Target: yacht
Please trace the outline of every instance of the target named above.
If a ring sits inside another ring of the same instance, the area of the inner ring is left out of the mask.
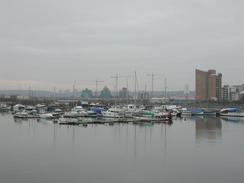
[[[102,117],[107,118],[120,118],[121,117],[120,113],[121,115],[122,110],[118,108],[111,108],[106,111],[102,111]]]
[[[72,118],[83,117],[87,116],[87,112],[84,110],[82,106],[77,106],[73,108],[72,109],[70,112],[66,112],[64,115],[64,117],[68,118]]]
[[[234,108],[225,108],[221,110],[220,111],[218,114],[219,116],[234,117],[244,117],[244,112],[241,112],[240,109],[236,108],[232,107]]]
[[[25,106],[20,104],[17,104],[13,106],[13,113],[21,112],[21,111],[25,110],[26,107]]]
[[[0,112],[6,112],[11,110],[11,106],[10,106],[6,104],[0,104]]]
[[[182,108],[181,110],[182,112],[182,116],[191,116],[192,115],[191,111],[186,108]]]

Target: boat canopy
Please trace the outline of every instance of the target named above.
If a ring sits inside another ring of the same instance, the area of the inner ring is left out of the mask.
[[[223,113],[227,113],[230,112],[228,113],[235,112],[240,112],[240,109],[232,107],[230,108],[226,108],[221,110],[220,112]]]
[[[203,112],[203,109],[199,108],[190,108],[189,111],[193,113],[199,113]]]
[[[91,110],[92,111],[98,114],[101,114],[104,110],[105,112],[105,109],[100,107],[92,107]]]

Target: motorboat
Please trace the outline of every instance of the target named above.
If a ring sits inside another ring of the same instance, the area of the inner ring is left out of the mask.
[[[13,115],[14,118],[21,118],[25,119],[30,118],[41,118],[39,117],[41,116],[36,113],[31,113],[27,111],[20,111],[22,112],[18,112]]]
[[[21,111],[25,110],[26,107],[24,105],[20,104],[17,104],[13,106],[13,113],[21,112]]]
[[[41,113],[43,114],[39,114],[40,118],[45,119],[54,119],[55,118],[52,113]]]
[[[192,114],[192,112],[186,108],[182,108],[181,110],[182,114],[182,116],[191,116]]]
[[[112,107],[110,108],[106,111],[102,111],[102,117],[105,118],[121,118],[126,116],[126,111],[123,109],[116,107]]]
[[[218,114],[219,116],[234,117],[244,117],[244,112],[241,112],[240,109],[232,107],[230,108],[225,108],[220,110]]]
[[[17,112],[12,116],[15,118],[28,118],[28,113],[25,111],[21,111],[23,112]]]
[[[10,106],[6,104],[0,104],[0,112],[6,112],[11,110],[11,106]]]
[[[206,108],[202,108],[204,115],[205,116],[216,116],[216,115],[218,111],[217,109]]]
[[[189,109],[191,113],[192,116],[196,116],[201,115],[199,116],[204,115],[204,113],[203,109],[199,108],[193,108]]]
[[[118,115],[120,114],[114,111],[113,112],[113,108],[112,110],[108,109],[110,110],[104,111],[102,113],[102,117],[107,118],[119,118],[122,116]]]
[[[170,112],[159,112],[155,114],[155,118],[158,119],[167,119],[171,120],[172,118],[172,116]]]
[[[64,113],[64,117],[69,118],[71,118],[84,117],[88,115],[86,111],[84,110],[82,106],[77,106],[73,108],[71,108],[73,109],[69,112]]]

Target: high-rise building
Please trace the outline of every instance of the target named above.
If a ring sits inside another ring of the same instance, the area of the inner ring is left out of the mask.
[[[215,70],[202,71],[197,69],[195,71],[196,81],[195,79],[196,85],[196,100],[218,100],[218,101],[222,99],[222,75],[223,74],[219,73],[217,75]]]

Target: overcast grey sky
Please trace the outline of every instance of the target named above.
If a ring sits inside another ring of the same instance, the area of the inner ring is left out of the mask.
[[[223,74],[224,83],[235,84],[244,83],[243,73],[244,69],[244,0],[91,0],[87,1],[81,0],[0,0],[0,89],[25,89],[30,86],[37,89],[47,89],[55,87],[58,89],[71,88],[75,79],[77,83],[77,88],[91,87],[95,89],[95,79],[105,80],[106,82],[99,85],[107,85],[112,88],[114,82],[110,77],[118,72],[121,76],[132,75],[137,70],[140,90],[146,86],[150,89],[150,77],[145,75],[153,72],[158,75],[155,79],[155,90],[163,89],[164,81],[163,77],[167,77],[169,90],[183,89],[185,84],[189,84],[191,89],[194,89],[194,72],[195,68],[206,70],[210,68],[214,68]],[[119,86],[125,86],[125,78],[120,78]],[[131,78],[129,83],[131,88],[133,82]]]

